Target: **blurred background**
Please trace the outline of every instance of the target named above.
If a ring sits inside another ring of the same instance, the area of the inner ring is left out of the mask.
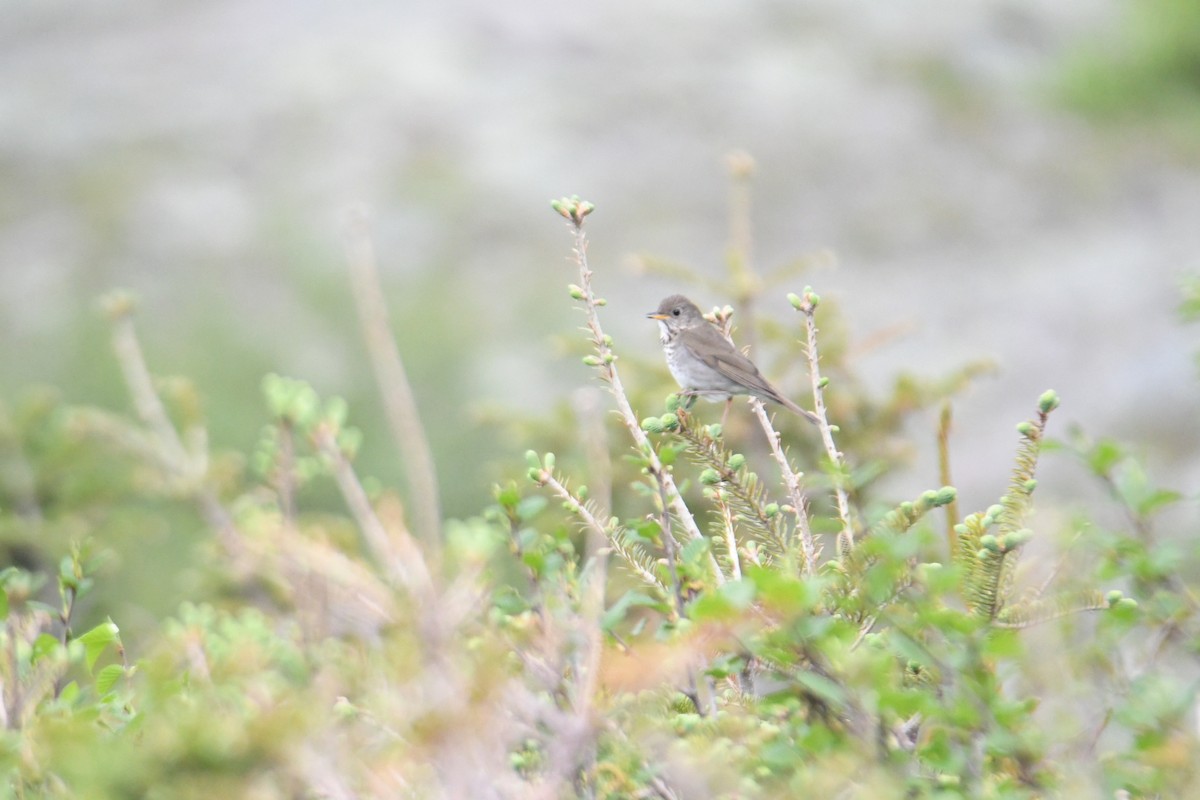
[[[967,508],[987,506],[1004,490],[1015,431],[1044,389],[1056,388],[1065,402],[1055,422],[1140,443],[1153,470],[1183,489],[1198,478],[1194,331],[1178,324],[1179,280],[1200,267],[1200,5],[1191,0],[905,2],[511,3],[209,1],[166,4],[129,0],[93,5],[19,1],[5,4],[0,49],[0,398],[15,406],[30,386],[53,385],[67,402],[130,409],[94,299],[115,286],[140,296],[139,326],[153,371],[192,377],[201,392],[215,449],[249,450],[264,420],[259,380],[270,370],[303,378],[350,401],[351,418],[369,432],[385,430],[347,284],[342,232],[348,208],[367,204],[394,325],[439,465],[447,516],[469,516],[488,501],[492,481],[519,469],[530,441],[494,433],[499,418],[553,416],[592,375],[566,346],[580,320],[567,297],[570,237],[546,201],[576,193],[598,205],[589,223],[597,288],[611,301],[605,323],[628,359],[661,360],[656,331],[642,316],[664,295],[684,288],[705,308],[732,300],[638,270],[639,253],[721,277],[729,241],[729,152],[753,156],[754,265],[763,270],[823,253],[790,292],[808,283],[840,307],[863,374],[883,387],[902,369],[933,376],[983,357],[998,367],[956,401],[956,478]],[[911,423],[917,466],[895,490],[906,497],[934,484],[932,415]],[[362,471],[396,483],[399,473],[389,437],[367,435]],[[795,325],[783,291],[764,300],[759,313]],[[1071,479],[1042,476],[1049,492]]]

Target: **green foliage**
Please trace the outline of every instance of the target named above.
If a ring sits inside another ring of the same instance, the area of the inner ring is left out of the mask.
[[[1080,46],[1066,63],[1061,83],[1063,97],[1070,106],[1099,119],[1132,124],[1150,130],[1161,129],[1173,140],[1194,153],[1200,128],[1200,115],[1196,111],[1200,97],[1200,6],[1190,0],[1126,0],[1117,25]]]
[[[877,493],[877,478],[902,467],[897,435],[908,414],[943,404],[976,373],[972,365],[945,379],[902,378],[881,398],[866,391],[845,360],[835,301],[806,288],[790,300],[804,314],[802,338],[757,325],[764,346],[816,354],[815,321],[834,331],[821,345],[822,379],[811,380],[819,425],[757,413],[761,429],[748,426],[740,403],[725,424],[703,423],[706,409],[672,395],[661,414],[636,415],[662,405],[657,374],[621,360],[603,329],[582,230],[592,205],[572,197],[555,203],[574,237],[579,278],[567,291],[587,316],[590,365],[618,410],[601,455],[580,459],[573,429],[553,432],[554,452],[531,450],[476,517],[446,522],[437,551],[411,536],[397,493],[357,474],[358,433],[351,404],[275,374],[263,379],[265,425],[245,471],[206,451],[203,413],[184,382],[131,382],[138,418],[47,402],[1,415],[0,529],[6,546],[26,545],[39,526],[57,531],[40,563],[0,570],[0,681],[3,703],[0,776],[13,797],[701,797],[1024,798],[1090,796],[1188,796],[1200,788],[1195,724],[1200,544],[1163,530],[1185,506],[1183,493],[1162,489],[1122,444],[1072,431],[1060,442],[1047,436],[1058,395],[1043,393],[1019,434],[1006,492],[992,505],[957,518],[953,485],[898,503]],[[105,511],[137,502],[205,527],[212,541],[193,556],[208,598],[185,601],[132,644],[106,602],[82,612],[118,574],[107,550],[93,550]],[[1032,512],[1036,489],[1059,475],[1041,466],[1047,452],[1074,457],[1108,493],[1112,509],[1081,505],[1062,531]],[[734,248],[730,283],[744,303],[762,290],[748,258]],[[115,297],[113,321],[132,337],[131,305]],[[310,502],[314,486],[339,494],[343,512]],[[144,369],[135,347],[125,349],[127,376]],[[1056,564],[1052,546],[1064,531],[1069,537]],[[825,464],[810,477],[797,464]],[[728,307],[713,318],[732,325]]]

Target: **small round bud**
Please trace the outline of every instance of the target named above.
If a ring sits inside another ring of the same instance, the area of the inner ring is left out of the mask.
[[[587,355],[582,358],[582,361],[585,365],[593,367],[599,366],[602,362],[597,356],[593,355]]]
[[[720,474],[713,468],[707,468],[701,472],[699,479],[700,483],[707,485],[714,485],[720,482],[721,480]]]
[[[1106,601],[1109,606],[1113,606],[1122,600],[1124,596],[1122,591],[1114,589],[1106,593],[1105,598]]]
[[[667,397],[664,404],[667,411],[674,412],[678,410],[681,406],[683,401],[681,396],[677,392]]]
[[[1005,535],[1003,539],[1003,547],[1005,551],[1013,550],[1028,542],[1033,537],[1033,533],[1029,528],[1024,528]]]
[[[794,309],[801,311],[805,311],[806,309],[803,299],[798,295],[794,293],[787,293],[787,299]]]
[[[664,430],[671,431],[678,429],[679,425],[679,419],[677,415],[673,413],[668,413],[660,416],[660,422]]]
[[[723,429],[720,423],[714,423],[706,426],[706,431],[709,437],[713,439],[720,439],[723,433]]]
[[[99,300],[100,310],[111,320],[116,320],[131,315],[137,306],[137,299],[133,293],[123,290],[113,290],[102,296]]]
[[[734,470],[740,470],[744,465],[746,460],[744,454],[736,453],[730,456],[728,460],[728,466]]]
[[[1027,438],[1033,438],[1036,434],[1036,428],[1030,421],[1023,421],[1016,426],[1017,431],[1023,436]]]
[[[1027,494],[1032,494],[1038,485],[1038,480],[1031,478],[1024,482],[1022,487]]]
[[[776,503],[768,503],[763,510],[765,515],[769,518],[776,516],[780,511],[780,506]]]
[[[994,552],[999,552],[999,544],[996,536],[991,534],[986,534],[980,537],[979,544],[985,549]]]
[[[1059,406],[1060,400],[1056,392],[1052,390],[1048,390],[1040,396],[1038,403],[1039,410],[1043,414],[1048,414]]]
[[[641,428],[646,431],[652,433],[661,433],[664,431],[660,418],[656,417],[647,417],[641,421]]]
[[[576,300],[582,300],[585,296],[584,290],[580,287],[574,284],[569,284],[568,290],[571,297]]]
[[[934,505],[939,507],[947,505],[955,501],[957,494],[957,490],[951,486],[945,486],[935,492],[935,498]]]
[[[548,472],[554,470],[556,462],[555,454],[552,452],[547,452],[544,457],[543,462],[545,468]]]
[[[827,387],[830,382],[830,378],[826,376],[822,376],[818,382],[818,388],[823,389]]]

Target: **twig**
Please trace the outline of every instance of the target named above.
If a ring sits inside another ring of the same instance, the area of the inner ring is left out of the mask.
[[[739,553],[737,547],[737,541],[731,509],[719,493],[716,500],[722,519],[722,525],[730,562],[731,578],[736,581],[742,579],[742,573]]]
[[[953,486],[950,466],[949,441],[952,424],[952,407],[948,399],[943,404],[939,417],[939,422],[937,438],[938,454],[939,476],[941,486]],[[955,532],[955,527],[959,522],[957,499],[946,505],[947,531],[950,558],[952,558],[957,549],[957,536]]]
[[[362,209],[356,209],[347,226],[346,249],[353,293],[365,341],[391,433],[401,454],[410,491],[414,526],[427,548],[437,548],[440,541],[440,503],[436,467],[398,347],[392,334],[378,273],[374,248],[368,229],[366,214]]]
[[[660,528],[662,533],[664,545],[676,614],[678,618],[683,618],[685,610],[677,559],[678,543],[675,539],[671,527],[671,519],[669,505],[666,500],[666,490],[662,483],[659,483],[660,505]]]
[[[797,530],[799,534],[804,563],[803,568],[805,574],[810,576],[815,573],[817,560],[821,551],[816,545],[809,523],[807,501],[800,487],[800,480],[804,474],[794,471],[781,447],[779,434],[774,428],[762,401],[753,396],[750,400],[751,407],[758,419],[766,435],[773,456],[778,465],[796,520]]]
[[[844,553],[854,545],[854,533],[844,475],[845,465],[844,460],[833,439],[833,431],[829,423],[823,396],[824,382],[820,374],[817,341],[817,328],[815,324],[815,310],[821,299],[807,286],[802,296],[790,295],[789,300],[795,308],[803,314],[805,321],[805,337],[804,348],[808,363],[814,403],[814,411],[818,419],[818,426],[826,453],[830,461],[835,496],[842,529],[839,535]]]
[[[285,419],[279,423],[277,428],[279,436],[279,453],[275,468],[274,481],[280,509],[285,525],[293,530],[296,526],[297,508],[296,504],[295,443],[295,433],[292,423]]]
[[[357,524],[372,555],[384,568],[389,576],[411,590],[419,597],[429,597],[432,592],[432,579],[422,553],[406,530],[397,531],[394,540],[376,513],[352,466],[338,444],[332,430],[324,423],[315,429],[313,436],[316,447],[329,461],[336,484]]]
[[[196,474],[196,462],[184,446],[156,390],[134,327],[131,315],[124,314],[113,319],[112,344],[123,376],[130,393],[138,417],[154,435],[167,456],[166,460],[182,477],[194,479],[202,476]]]
[[[157,442],[160,453],[159,460],[170,471],[183,478],[189,485],[207,523],[214,528],[227,552],[234,556],[242,552],[244,541],[231,516],[206,480],[206,453],[191,453],[184,445],[155,388],[132,319],[133,303],[127,298],[119,296],[109,300],[109,315],[112,322],[112,343],[117,360],[138,416]]]

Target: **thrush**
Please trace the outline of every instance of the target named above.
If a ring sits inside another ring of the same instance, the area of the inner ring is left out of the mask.
[[[670,371],[686,395],[703,397],[712,401],[731,400],[734,395],[748,395],[776,403],[817,424],[817,415],[802,408],[783,395],[766,380],[752,361],[736,349],[717,327],[705,319],[697,306],[682,295],[672,295],[662,301],[657,310],[646,316],[659,322],[661,339]]]

